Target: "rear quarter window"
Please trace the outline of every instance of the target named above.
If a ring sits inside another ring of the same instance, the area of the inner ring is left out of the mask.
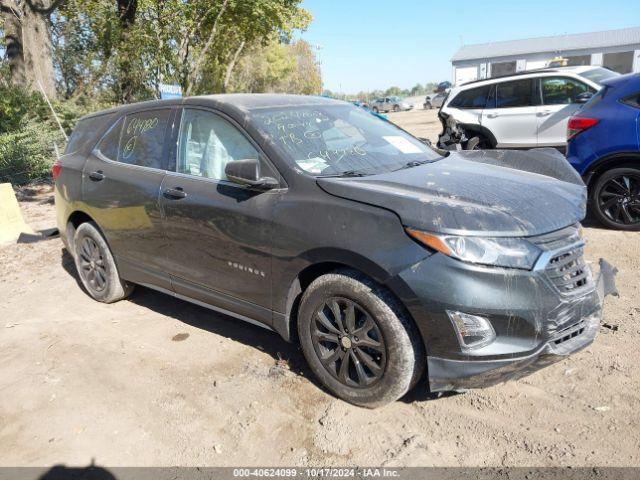
[[[626,97],[621,100],[624,103],[628,105],[636,108],[640,108],[640,92],[638,92],[634,94]]]
[[[94,145],[98,135],[100,134],[101,126],[106,123],[109,117],[104,115],[86,118],[79,120],[70,137],[65,150],[65,154],[68,154],[76,152],[84,148],[88,144]]]

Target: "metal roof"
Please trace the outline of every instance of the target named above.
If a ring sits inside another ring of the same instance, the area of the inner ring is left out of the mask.
[[[545,52],[559,53],[564,51],[603,48],[636,44],[640,44],[640,26],[630,28],[578,34],[543,37],[469,45],[464,45],[456,52],[451,60],[453,62],[457,61],[500,57]]]

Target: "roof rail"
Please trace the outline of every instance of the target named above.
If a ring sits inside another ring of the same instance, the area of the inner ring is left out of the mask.
[[[459,86],[462,86],[481,82],[511,77],[515,77],[528,74],[542,73],[547,72],[556,72],[561,71],[557,68],[552,68],[547,67],[543,68],[527,70],[510,74],[488,77],[490,78],[478,79],[474,80],[460,84]]]

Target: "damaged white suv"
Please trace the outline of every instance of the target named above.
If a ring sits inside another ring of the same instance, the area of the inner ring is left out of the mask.
[[[600,82],[618,74],[605,68],[590,66],[550,68],[523,72],[503,77],[474,81],[452,88],[440,112],[440,116],[444,129],[438,144],[444,148],[452,141],[446,127],[455,125],[467,139],[479,137],[478,148],[530,148],[547,146],[561,148],[566,147],[566,131],[568,118],[576,112],[601,87]]]

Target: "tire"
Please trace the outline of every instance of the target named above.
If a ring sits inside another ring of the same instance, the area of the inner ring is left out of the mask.
[[[427,102],[424,104],[424,108],[429,110],[433,108],[432,104],[430,102]]]
[[[372,109],[373,112],[377,114],[379,113],[379,111],[378,107],[375,107],[375,105]]]
[[[86,291],[93,299],[105,303],[112,303],[126,298],[133,290],[133,285],[126,282],[120,278],[113,256],[105,240],[94,223],[88,222],[81,224],[77,229],[73,238],[74,248],[74,258],[79,277]]]
[[[493,149],[492,143],[490,142],[488,138],[481,134],[477,134],[474,132],[467,132],[466,134],[469,139],[476,137],[478,138],[478,142],[472,150],[482,150]]]
[[[590,190],[590,206],[593,214],[601,223],[609,228],[628,231],[640,231],[640,168],[626,167],[612,169],[605,172],[597,179]]]
[[[398,105],[394,105],[393,107],[393,111],[395,112],[399,112],[400,111],[400,107]]]
[[[298,333],[303,352],[311,369],[323,385],[339,398],[356,405],[371,408],[375,408],[394,401],[406,394],[420,378],[424,370],[425,362],[424,348],[419,332],[397,300],[387,291],[359,272],[348,270],[342,270],[319,277],[311,283],[304,293],[300,303],[298,319]],[[354,314],[348,316],[350,309]]]

